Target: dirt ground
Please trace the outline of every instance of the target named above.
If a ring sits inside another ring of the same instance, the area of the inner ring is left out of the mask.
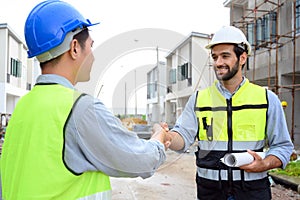
[[[172,151],[168,150],[167,153],[167,160],[158,170],[153,176],[147,179],[137,178],[111,178],[111,182],[113,193],[113,200],[165,200],[174,199],[172,200],[196,199],[196,194],[195,175],[196,171],[194,155],[191,153],[178,154]]]
[[[283,186],[279,185],[275,185],[275,186],[271,188],[272,192],[272,199],[275,200],[300,200],[300,194],[295,191],[294,191],[290,189],[284,188]]]
[[[169,150],[167,152],[167,159],[166,161],[153,176],[147,179],[137,178],[111,178],[111,182],[113,193],[113,200],[167,200],[171,199],[174,200],[196,200],[196,193],[195,174],[196,170],[195,161],[193,150],[191,150],[191,153],[178,154]],[[275,185],[272,189],[272,200],[300,200],[300,194],[292,190],[284,188],[280,185]]]

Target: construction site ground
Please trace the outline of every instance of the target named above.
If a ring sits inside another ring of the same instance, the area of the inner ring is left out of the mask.
[[[167,160],[152,177],[146,179],[138,178],[111,178],[111,182],[113,193],[113,200],[171,200],[196,200],[196,192],[195,175],[196,171],[194,151],[196,146],[192,146],[189,153],[179,154],[170,150],[167,151]],[[272,188],[272,200],[300,200],[300,194],[293,190],[279,184],[275,184]]]

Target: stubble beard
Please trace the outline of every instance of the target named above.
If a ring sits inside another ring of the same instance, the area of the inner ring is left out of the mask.
[[[215,67],[215,72],[217,79],[223,81],[227,81],[233,78],[237,73],[239,69],[239,62],[237,61],[232,69],[230,69],[230,67],[228,65],[222,66],[225,67],[228,69],[228,72],[222,75],[218,75],[217,73],[218,67]]]

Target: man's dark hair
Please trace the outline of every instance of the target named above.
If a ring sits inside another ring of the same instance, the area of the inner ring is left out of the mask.
[[[82,31],[73,36],[74,37],[72,38],[77,40],[79,44],[82,49],[85,49],[85,43],[89,36],[89,32],[88,28],[84,28]],[[46,64],[50,62],[54,62],[54,64],[58,63],[58,62],[60,59],[62,55],[59,55],[59,56],[50,60],[46,61],[42,63],[40,63],[40,68],[42,69]]]
[[[233,49],[237,57],[238,61],[240,60],[240,56],[245,52],[247,53],[247,49],[245,49],[245,50],[239,47],[238,45],[234,44],[234,49]],[[245,64],[243,64],[242,66],[242,70],[244,68]]]
[[[85,27],[82,31],[75,35],[74,35],[73,39],[77,39],[82,49],[86,48],[85,47],[85,43],[89,36],[89,30],[86,28]]]

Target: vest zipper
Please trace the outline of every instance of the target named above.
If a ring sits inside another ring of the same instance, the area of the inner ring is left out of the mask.
[[[227,105],[227,126],[228,140],[228,144],[227,148],[228,152],[232,152],[232,138],[233,134],[232,125],[232,98],[228,99],[226,99]],[[232,169],[230,166],[228,169],[228,177],[229,189],[229,193],[233,192],[232,191],[233,181],[233,174]]]
[[[232,137],[233,133],[232,126],[232,99],[230,98],[231,99],[226,99],[227,103],[227,123],[228,139],[228,145],[227,147],[229,152],[232,152]]]

